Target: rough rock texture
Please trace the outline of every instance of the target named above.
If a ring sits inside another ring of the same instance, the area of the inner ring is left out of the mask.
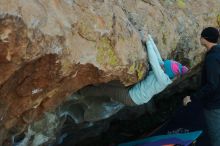
[[[201,61],[201,57],[205,50],[199,45],[199,35],[202,28],[206,26],[220,26],[220,0],[205,0],[201,1],[197,0],[49,0],[1,0],[0,3],[0,108],[0,145],[6,145],[11,143],[11,137],[26,131],[28,126],[35,121],[42,119],[43,113],[52,111],[73,93],[86,85],[107,82],[113,80],[120,80],[123,84],[127,86],[135,83],[142,79],[148,69],[147,58],[138,33],[138,29],[144,29],[151,33],[156,41],[163,58],[172,58],[186,63],[192,68]]]

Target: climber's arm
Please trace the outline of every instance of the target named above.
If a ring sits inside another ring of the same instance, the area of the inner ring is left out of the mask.
[[[154,45],[156,46],[153,42],[151,37],[149,34],[148,39],[146,43],[147,47],[148,56],[152,69],[153,72],[156,77],[158,82],[161,84],[166,85],[170,83],[171,81],[167,75],[165,73],[162,68],[158,59],[158,55],[156,53],[154,49]],[[158,53],[159,55],[159,50]]]
[[[158,49],[153,40],[151,36],[152,35],[148,35],[148,38],[152,45],[155,53],[156,53],[157,57],[157,58],[159,61],[160,65],[164,64],[161,56],[159,51],[158,50]]]

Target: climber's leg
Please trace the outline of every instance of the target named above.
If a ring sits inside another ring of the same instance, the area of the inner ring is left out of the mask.
[[[129,92],[129,88],[123,87],[122,88],[118,88],[115,90],[118,95],[114,96],[111,96],[111,98],[115,101],[117,101],[126,105],[130,106],[134,106],[136,105],[131,98]]]
[[[101,84],[98,86],[88,86],[80,90],[79,93],[84,96],[89,96],[102,97],[104,96],[112,98],[113,100],[129,106],[135,105],[135,104],[132,100],[129,94],[128,89],[129,88],[123,87],[114,86],[106,84]]]

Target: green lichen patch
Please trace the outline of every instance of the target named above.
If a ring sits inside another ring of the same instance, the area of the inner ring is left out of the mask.
[[[177,0],[177,6],[182,9],[186,8],[186,5],[185,0]]]
[[[137,70],[138,80],[141,80],[143,78],[144,74],[143,65],[140,63],[138,66]]]
[[[128,73],[132,73],[130,74],[136,73],[137,75],[138,80],[141,80],[143,78],[144,74],[143,64],[141,63],[137,63],[135,62],[129,67],[128,72]]]
[[[116,66],[119,65],[119,59],[117,57],[111,44],[111,41],[106,37],[104,37],[100,39],[97,44],[97,54],[96,59],[99,64],[106,64],[106,65],[108,64],[112,66]]]

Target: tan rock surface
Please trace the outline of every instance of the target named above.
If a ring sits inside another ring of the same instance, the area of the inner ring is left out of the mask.
[[[201,55],[205,52],[199,44],[199,34],[203,27],[208,26],[219,26],[218,17],[220,13],[220,0],[205,0],[201,1],[197,0],[48,0],[0,0],[0,94],[0,146],[3,140],[20,133],[26,129],[28,125],[42,116],[44,111],[52,111],[66,99],[66,97],[86,85],[107,82],[113,80],[120,80],[125,86],[133,84],[142,79],[148,69],[146,53],[143,47],[138,33],[138,29],[145,29],[152,34],[159,48],[163,58],[172,58],[181,61],[189,60],[188,64],[192,67],[196,65],[201,59]]]

